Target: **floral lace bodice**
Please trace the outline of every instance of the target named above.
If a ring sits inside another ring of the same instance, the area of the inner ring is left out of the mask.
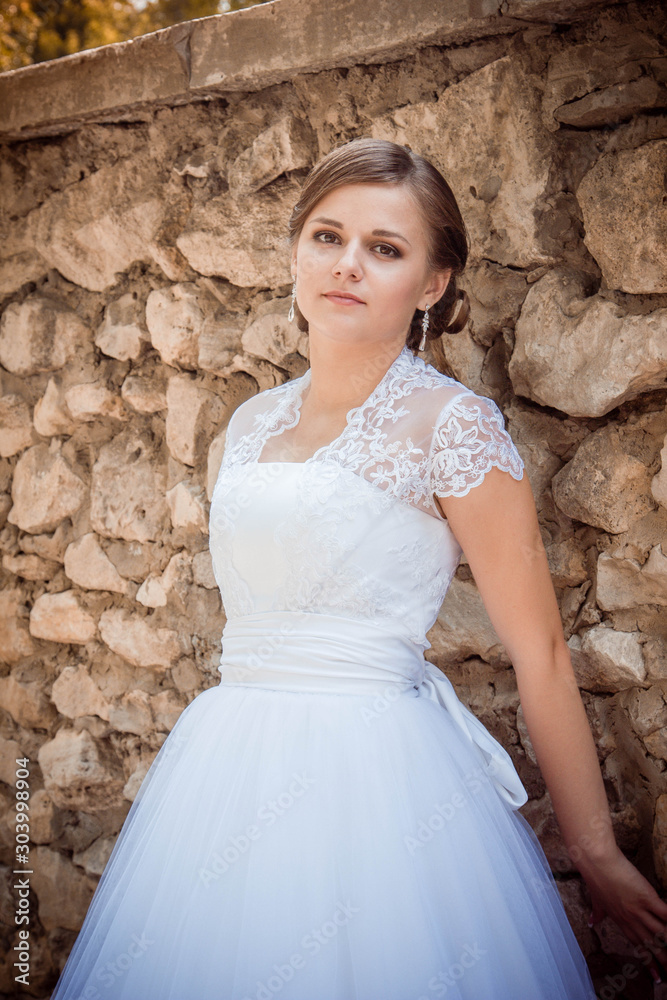
[[[424,649],[431,647],[425,635],[433,625],[463,552],[432,496],[465,496],[495,466],[521,480],[524,464],[505,428],[503,416],[496,404],[435,369],[405,346],[363,404],[348,412],[345,430],[303,463],[276,460],[280,438],[299,423],[302,396],[310,380],[310,372],[248,399],[235,410],[227,428],[224,453],[211,501],[210,542],[214,571],[228,619],[268,610],[312,611],[392,625]]]

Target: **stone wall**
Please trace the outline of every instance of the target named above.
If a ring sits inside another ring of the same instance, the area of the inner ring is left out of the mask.
[[[363,134],[391,138],[429,156],[451,183],[472,237],[472,256],[463,283],[473,303],[467,330],[446,341],[446,362],[455,377],[500,405],[530,477],[573,663],[595,737],[619,844],[660,891],[667,888],[667,22],[662,4],[527,1],[435,3],[283,0],[0,76],[0,198],[2,202],[0,358],[0,801],[0,938],[7,957],[16,941],[12,809],[16,757],[30,757],[32,986],[15,992],[12,956],[0,966],[0,995],[49,995],[143,775],[186,704],[216,682],[224,616],[208,553],[207,515],[230,414],[248,396],[305,372],[309,340],[286,320],[291,285],[285,237],[287,217],[310,165],[337,142]],[[584,887],[565,852],[522,716],[514,677],[464,560],[431,633],[430,658],[448,672],[462,698],[510,751],[531,797],[522,812],[542,839],[576,934],[599,984],[628,961],[645,970],[610,922],[589,930]]]

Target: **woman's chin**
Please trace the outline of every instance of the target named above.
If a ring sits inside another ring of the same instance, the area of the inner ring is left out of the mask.
[[[333,317],[329,316],[324,318],[320,321],[308,319],[310,336],[317,336],[329,340],[340,342],[349,342],[353,340],[357,340],[365,334],[368,335],[370,328],[368,321],[360,322],[358,318],[354,320],[350,316],[343,315]]]

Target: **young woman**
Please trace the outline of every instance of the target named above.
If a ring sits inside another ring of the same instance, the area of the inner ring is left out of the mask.
[[[440,996],[476,1000],[594,1000],[593,985],[538,839],[519,811],[528,796],[507,752],[459,700],[446,676],[424,659],[427,636],[464,551],[495,630],[513,662],[526,723],[568,849],[591,893],[594,923],[609,914],[632,943],[655,942],[643,964],[664,958],[667,905],[615,844],[596,751],[569,659],[529,483],[498,406],[422,360],[419,348],[464,327],[468,300],[455,284],[468,256],[466,231],[450,187],[431,163],[393,143],[362,138],[336,148],[311,170],[291,218],[292,316],[309,336],[310,367],[304,375],[247,400],[233,413],[210,509],[210,547],[226,613],[219,685],[201,693],[187,706],[158,754],[125,821],[52,999],[181,1000],[418,1000]]]

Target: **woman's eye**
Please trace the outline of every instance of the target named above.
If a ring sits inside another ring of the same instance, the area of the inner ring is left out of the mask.
[[[383,244],[379,244],[378,249],[382,251],[388,251],[388,253],[384,252],[380,255],[387,256],[400,256],[399,252],[393,247],[389,245]]]
[[[332,244],[339,240],[339,234],[329,231],[319,231],[313,234],[313,238],[317,241],[327,244]],[[381,256],[392,257],[401,257],[400,252],[393,246],[386,244],[378,244],[373,248],[378,250]]]

